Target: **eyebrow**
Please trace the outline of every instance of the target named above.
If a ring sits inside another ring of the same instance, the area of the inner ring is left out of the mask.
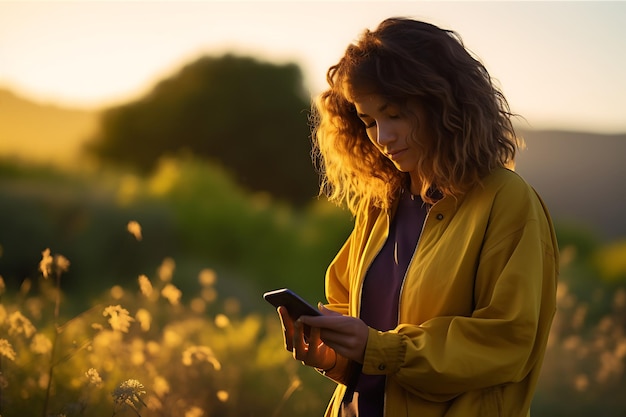
[[[389,105],[389,103],[385,102],[378,108],[378,112],[383,112]],[[370,116],[364,113],[357,113],[357,116],[362,118],[365,117],[370,117]]]

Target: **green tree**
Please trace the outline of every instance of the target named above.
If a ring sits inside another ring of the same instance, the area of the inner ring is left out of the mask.
[[[252,191],[265,191],[278,198],[298,204],[309,202],[317,193],[317,177],[312,167],[310,156],[310,131],[308,121],[310,102],[299,67],[294,64],[278,65],[262,62],[250,57],[239,57],[228,54],[220,57],[203,57],[185,66],[176,74],[158,83],[147,95],[136,101],[108,109],[103,113],[100,132],[89,144],[87,150],[101,161],[133,168],[146,173],[153,169],[161,156],[187,153],[216,162],[232,174],[239,184]]]

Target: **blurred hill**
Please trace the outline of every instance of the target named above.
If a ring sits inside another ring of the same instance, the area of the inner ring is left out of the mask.
[[[526,143],[526,149],[520,152],[517,162],[516,170],[533,185],[545,201],[557,223],[585,223],[602,238],[612,240],[626,237],[626,134],[610,135],[579,132],[555,131],[521,131]]]
[[[586,226],[602,238],[612,240],[626,237],[626,138],[626,134],[610,135],[583,132],[520,130],[525,139],[527,148],[519,153],[516,170],[535,187],[545,201],[557,223],[568,223]],[[97,128],[99,112],[64,108],[34,102],[6,90],[0,90],[0,156],[12,155],[27,160],[66,163],[79,155],[81,147],[87,138],[92,136]]]
[[[0,89],[0,157],[17,157],[23,160],[48,163],[61,164],[74,162],[79,155],[80,148],[84,141],[97,129],[99,112],[65,108],[33,101],[5,89]]]

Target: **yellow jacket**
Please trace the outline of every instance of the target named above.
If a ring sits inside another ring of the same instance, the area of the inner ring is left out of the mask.
[[[370,328],[363,367],[364,374],[386,374],[385,417],[520,417],[527,416],[546,347],[550,327],[556,308],[555,298],[558,272],[558,247],[550,217],[542,201],[531,187],[514,172],[498,168],[461,199],[443,198],[432,207],[426,219],[418,245],[408,268],[400,295],[398,327],[390,331],[380,332]],[[359,317],[362,284],[368,268],[384,243],[389,229],[390,212],[370,208],[357,214],[354,230],[329,267],[326,276],[326,294],[331,310]],[[338,416],[351,363],[340,356],[336,367],[325,375],[339,383],[328,407],[326,416]]]

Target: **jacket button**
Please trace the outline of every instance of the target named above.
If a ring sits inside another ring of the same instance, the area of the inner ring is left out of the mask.
[[[440,214],[437,214],[436,218],[439,220],[442,220],[444,217],[442,213],[438,213]]]
[[[379,363],[378,368],[380,371],[384,371],[386,368],[385,364],[380,364]]]

